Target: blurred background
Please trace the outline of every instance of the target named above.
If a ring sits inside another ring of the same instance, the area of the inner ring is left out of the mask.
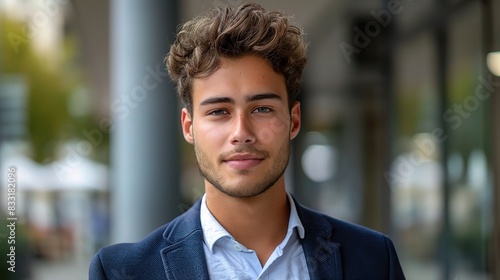
[[[500,0],[330,0],[292,1],[256,1],[268,9],[286,12],[305,30],[309,51],[301,97],[303,117],[301,134],[294,140],[290,165],[286,173],[287,187],[303,204],[338,218],[367,226],[388,234],[394,241],[407,279],[500,279],[500,77]],[[192,148],[182,139],[179,117],[181,107],[166,73],[163,61],[179,24],[217,5],[240,5],[243,0],[145,0],[0,0],[0,214],[3,221],[0,230],[1,279],[86,279],[90,259],[100,247],[113,243],[137,241],[152,230],[182,213],[203,194],[203,181],[198,172]],[[10,168],[15,168],[16,182],[15,274],[8,271],[11,233],[8,227],[8,173]],[[116,271],[115,279],[130,279]]]

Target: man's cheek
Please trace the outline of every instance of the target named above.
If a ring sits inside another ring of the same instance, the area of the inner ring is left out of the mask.
[[[259,138],[261,142],[266,144],[271,143],[277,136],[278,138],[280,134],[282,134],[286,132],[286,125],[278,119],[275,119],[267,124],[259,133]]]

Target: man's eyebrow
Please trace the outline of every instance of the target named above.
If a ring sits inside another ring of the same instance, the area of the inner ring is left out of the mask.
[[[260,94],[250,95],[245,98],[247,102],[258,101],[258,100],[269,99],[276,99],[281,100],[282,98],[278,94],[272,93],[262,93]]]
[[[200,102],[200,106],[209,105],[211,104],[226,103],[234,104],[235,103],[234,99],[227,97],[214,97],[212,98],[208,98]]]
[[[259,94],[249,95],[245,97],[246,102],[250,102],[267,99],[274,99],[281,100],[282,98],[278,94],[272,93],[261,93]],[[227,97],[211,97],[213,98],[208,98],[200,102],[200,106],[204,106],[206,105],[224,103],[235,104],[235,100],[233,98]]]

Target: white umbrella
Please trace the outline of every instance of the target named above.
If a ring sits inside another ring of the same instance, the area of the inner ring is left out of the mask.
[[[108,181],[108,167],[105,165],[91,160],[85,157],[81,157],[76,163],[72,163],[71,166],[62,162],[56,162],[44,167],[46,173],[49,173],[52,180],[51,186],[50,188],[58,190],[106,190]]]
[[[50,175],[44,172],[43,167],[28,157],[23,155],[14,155],[3,159],[2,164],[2,169],[5,173],[9,169],[13,168],[15,172],[16,191],[33,190],[42,190],[48,188],[51,182]],[[2,180],[2,185],[5,189],[7,186],[7,180]]]

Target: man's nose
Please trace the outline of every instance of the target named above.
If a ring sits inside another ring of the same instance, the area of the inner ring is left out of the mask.
[[[231,138],[231,143],[235,145],[247,144],[251,144],[255,143],[256,139],[251,122],[250,121],[250,117],[243,113],[238,113],[235,117],[233,125],[232,133]]]

